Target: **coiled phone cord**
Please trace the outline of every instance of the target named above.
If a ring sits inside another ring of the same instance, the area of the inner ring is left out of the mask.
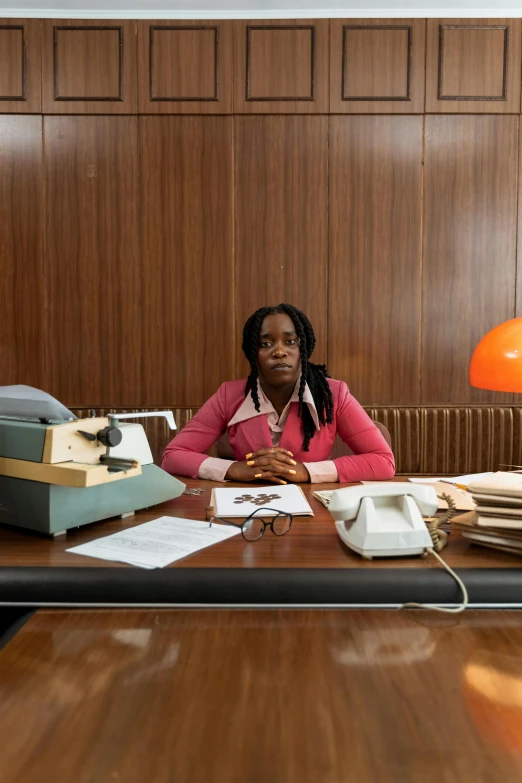
[[[446,532],[439,529],[442,525],[447,524],[457,513],[456,504],[452,497],[445,493],[436,497],[445,501],[448,505],[448,509],[444,514],[439,517],[435,517],[431,519],[428,525],[428,531],[433,543],[433,548],[436,552],[440,552],[447,544],[448,540],[448,536]]]

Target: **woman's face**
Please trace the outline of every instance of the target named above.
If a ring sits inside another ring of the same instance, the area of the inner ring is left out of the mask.
[[[258,368],[260,377],[268,384],[272,386],[281,386],[296,382],[300,372],[301,366],[299,342],[297,337],[292,319],[286,314],[271,314],[266,317],[261,326],[257,359]]]

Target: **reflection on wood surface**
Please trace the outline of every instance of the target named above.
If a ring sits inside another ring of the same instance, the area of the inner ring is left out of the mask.
[[[522,643],[522,616],[514,612],[471,612],[454,619],[424,613],[320,611],[229,612],[131,611],[47,612],[37,613],[0,654],[0,729],[4,738],[0,754],[3,779],[15,783],[51,780],[79,783],[221,781],[344,783],[348,781],[376,783],[449,781],[457,783],[519,780],[522,745],[522,660],[518,654]]]

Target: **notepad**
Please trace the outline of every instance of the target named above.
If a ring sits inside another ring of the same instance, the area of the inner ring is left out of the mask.
[[[273,516],[277,511],[265,511],[265,509],[272,509],[295,515],[308,515],[313,516],[313,512],[302,490],[299,486],[293,484],[289,485],[270,486],[261,488],[257,485],[244,488],[215,488],[212,493],[211,504],[214,508],[215,516],[228,517],[239,517],[243,518],[249,516],[253,511],[262,509],[265,516]]]

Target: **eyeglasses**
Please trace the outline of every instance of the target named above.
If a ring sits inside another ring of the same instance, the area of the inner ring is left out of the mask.
[[[269,508],[261,508],[254,511],[242,522],[235,522],[221,517],[213,516],[210,520],[209,527],[211,527],[213,521],[219,521],[240,528],[243,538],[250,542],[258,540],[264,535],[266,527],[270,527],[273,534],[277,536],[282,536],[289,532],[292,522],[293,516],[292,514]],[[262,512],[268,512],[273,512],[268,518],[264,517]]]

